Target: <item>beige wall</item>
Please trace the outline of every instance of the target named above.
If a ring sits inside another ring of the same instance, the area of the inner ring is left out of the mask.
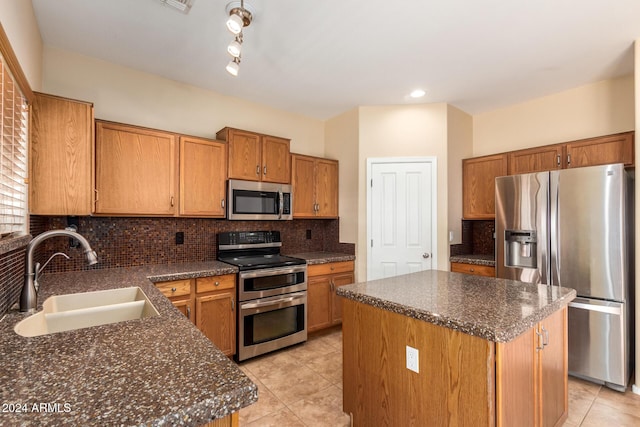
[[[32,90],[40,91],[42,87],[42,60],[43,46],[40,33],[34,13],[31,1],[27,0],[5,0],[0,3],[0,22],[8,38]]]
[[[356,108],[333,118],[325,122],[325,157],[339,160],[339,190],[340,241],[346,243],[356,243],[358,226],[358,171],[360,166],[358,157],[359,143],[359,110]]]
[[[286,112],[174,81],[151,74],[47,46],[44,51],[44,92],[94,102],[96,118],[160,129],[210,138],[221,128],[228,126],[279,136],[291,139],[291,151],[306,154],[324,156],[324,122],[299,115]]]
[[[473,156],[477,156],[580,139],[632,130],[635,128],[634,117],[634,77],[630,75],[621,78],[594,83],[493,111],[473,116]]]
[[[635,218],[635,264],[636,268],[635,275],[635,372],[635,384],[632,389],[636,394],[640,394],[640,271],[637,269],[640,264],[640,208],[637,207],[638,203],[636,201]],[[636,128],[640,129],[640,39],[636,39],[634,48],[635,50],[635,73],[634,77],[635,83],[635,124]],[[636,180],[635,187],[635,200],[640,202],[640,185]],[[640,150],[636,148],[635,153],[635,164],[640,166]]]
[[[447,143],[448,185],[447,189],[448,197],[448,231],[453,234],[452,239],[447,235],[448,244],[460,244],[462,239],[461,233],[462,225],[461,221],[462,217],[462,159],[472,157],[473,151],[473,118],[468,114],[448,104],[447,109]]]
[[[360,281],[366,279],[367,239],[366,208],[366,162],[368,158],[385,157],[421,157],[432,156],[437,158],[437,225],[437,269],[449,270],[449,249],[447,239],[447,209],[448,205],[447,194],[447,104],[441,103],[424,105],[380,107],[360,107],[359,134],[358,211],[357,274]]]

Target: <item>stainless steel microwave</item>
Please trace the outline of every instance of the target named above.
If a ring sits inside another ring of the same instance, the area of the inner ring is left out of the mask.
[[[292,220],[292,187],[288,184],[271,183],[230,179],[228,182],[228,200],[227,219],[232,220]]]

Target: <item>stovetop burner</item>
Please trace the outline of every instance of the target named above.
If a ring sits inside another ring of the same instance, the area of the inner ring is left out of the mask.
[[[240,271],[289,266],[306,264],[306,260],[292,257],[284,256],[279,253],[282,244],[279,231],[257,231],[255,232],[232,232],[220,233],[218,236],[218,260],[238,267]]]

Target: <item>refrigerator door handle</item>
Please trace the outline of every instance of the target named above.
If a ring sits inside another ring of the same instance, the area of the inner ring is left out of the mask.
[[[559,218],[560,214],[559,201],[559,187],[560,185],[558,172],[550,172],[550,195],[549,193],[550,202],[549,222],[550,226],[550,265],[549,269],[550,275],[549,280],[549,284],[558,286],[562,286],[560,278],[560,229]]]
[[[591,304],[579,302],[575,302],[575,300],[569,303],[569,307],[604,313],[616,315],[621,315],[622,313],[621,307],[617,307],[605,306]]]

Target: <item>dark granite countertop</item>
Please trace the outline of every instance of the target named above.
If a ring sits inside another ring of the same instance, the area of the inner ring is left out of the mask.
[[[495,259],[494,255],[487,255],[469,254],[464,255],[450,256],[450,262],[464,263],[477,265],[490,266],[495,267]]]
[[[135,286],[139,286],[159,312],[159,316],[30,338],[19,336],[13,330],[15,324],[27,315],[11,310],[0,322],[0,346],[4,360],[0,372],[0,395],[3,404],[26,405],[27,413],[7,412],[0,413],[0,425],[43,426],[115,425],[192,426],[204,424],[215,418],[221,418],[257,401],[257,388],[230,359],[225,356],[157,290],[148,277],[158,281],[235,272],[234,268],[216,261],[204,263],[176,264],[49,274],[43,275],[38,301],[40,310],[45,299],[53,295]],[[35,412],[34,405],[49,404],[49,411],[58,408],[57,412]]]
[[[338,287],[335,292],[341,296],[390,311],[483,338],[495,342],[506,342],[513,339],[556,311],[567,305],[576,296],[576,290],[553,286],[528,284],[512,280],[492,278],[433,270],[428,270],[410,274]]]
[[[334,262],[349,261],[355,260],[355,255],[351,255],[342,253],[326,252],[318,251],[320,252],[311,252],[292,254],[288,255],[293,257],[305,259],[308,265],[322,264]]]

